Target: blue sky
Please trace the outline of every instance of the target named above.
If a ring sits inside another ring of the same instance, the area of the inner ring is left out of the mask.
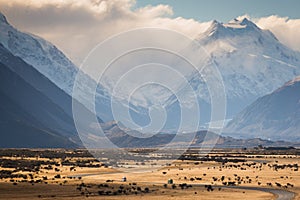
[[[300,18],[300,0],[137,0],[137,7],[142,7],[150,4],[154,6],[160,4],[165,4],[169,5],[173,8],[174,14],[174,18],[179,16],[187,18],[193,18],[200,21],[206,21],[210,20],[215,19],[219,21],[226,22],[236,17],[241,15],[248,14],[252,17],[262,17],[272,15],[278,15],[283,17],[296,18]]]

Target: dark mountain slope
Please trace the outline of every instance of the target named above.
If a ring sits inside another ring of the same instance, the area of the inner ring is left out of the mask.
[[[60,89],[56,87],[46,78],[36,72],[31,66],[24,62],[19,58],[12,55],[0,44],[1,59],[0,64],[0,112],[0,125],[1,135],[0,146],[5,147],[74,147],[78,145],[73,142],[75,141],[79,141],[73,121],[68,112],[60,106],[51,100],[42,92],[38,90],[27,82],[16,73],[16,71],[23,72],[24,77],[37,85],[40,85],[47,92],[47,88],[52,88],[48,90],[58,94],[61,93],[60,97],[61,101],[69,102],[69,106],[71,109],[71,97],[65,96],[60,91]]]
[[[270,94],[260,98],[253,103],[236,116],[228,125],[225,131],[233,136],[252,137],[268,138],[275,140],[300,141],[300,77],[298,77],[293,80],[288,82],[280,88]]]

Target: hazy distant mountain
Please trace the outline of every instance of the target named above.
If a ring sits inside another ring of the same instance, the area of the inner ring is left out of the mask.
[[[258,145],[267,146],[300,146],[300,142],[296,143],[280,141],[276,141],[264,140],[259,138],[245,139],[236,139],[232,137],[225,136],[221,136],[212,132],[204,131],[199,131],[196,133],[192,133],[180,134],[177,142],[172,142],[175,136],[175,134],[160,133],[153,136],[149,136],[148,138],[138,138],[124,132],[118,126],[115,122],[110,122],[103,125],[106,135],[116,146],[124,148],[158,147],[162,147],[167,144],[175,147],[179,147],[184,144],[190,144],[190,147],[206,147],[229,148],[257,147]],[[191,141],[186,141],[186,138],[190,138],[192,134],[195,138]]]
[[[242,137],[247,138],[257,137],[264,138],[269,138],[273,140],[300,141],[300,77],[298,77],[288,82],[281,87],[270,94],[260,98],[250,105],[240,113],[229,123],[227,127],[224,131],[227,133],[232,133],[229,135]]]

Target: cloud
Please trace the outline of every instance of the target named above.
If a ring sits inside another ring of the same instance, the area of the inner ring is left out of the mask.
[[[290,19],[287,17],[281,17],[274,15],[272,15],[272,16],[255,19],[254,20],[258,26],[264,29],[268,29],[273,32],[278,39],[283,43],[289,47],[295,50],[300,51],[300,19]]]
[[[105,39],[113,35],[130,29],[142,27],[155,27],[171,29],[182,33],[193,38],[206,30],[212,22],[200,22],[193,19],[188,19],[181,17],[173,18],[173,9],[168,5],[146,6],[138,9],[134,8],[136,4],[135,0],[53,0],[49,1],[43,0],[0,0],[0,11],[4,13],[7,17],[9,22],[21,30],[36,34],[52,42],[71,58],[78,66],[92,48]],[[252,18],[261,28],[271,30],[279,40],[288,46],[296,50],[300,51],[300,19],[290,19],[274,15],[274,16],[259,18]],[[246,17],[251,18],[247,14]]]
[[[300,19],[290,19],[287,17],[281,17],[277,15],[273,15],[265,17],[259,18],[253,18],[249,15],[248,14],[237,17],[237,19],[241,19],[246,18],[250,19],[257,24],[260,28],[264,29],[269,30],[276,36],[278,40],[287,46],[297,51],[300,51]]]
[[[201,23],[193,19],[177,18],[172,18],[173,12],[172,8],[167,5],[148,6],[134,10],[135,2],[134,0],[57,0],[46,1],[38,0],[0,0],[0,9],[7,17],[12,24],[21,30],[33,33],[42,37],[52,42],[65,52],[75,63],[80,64],[89,51],[100,42],[112,35],[131,29],[141,27],[157,27],[171,29],[182,33],[190,37],[193,37],[206,30],[210,23]]]

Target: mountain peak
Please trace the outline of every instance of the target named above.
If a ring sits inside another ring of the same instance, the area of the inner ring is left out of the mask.
[[[247,18],[246,17],[242,19],[244,20],[241,21],[241,24],[248,25],[249,24],[253,24],[253,22],[252,22]]]
[[[241,23],[239,24],[244,25],[248,27],[251,27],[258,28],[257,25],[248,19],[246,18],[244,18],[241,22]]]
[[[210,26],[215,26],[221,24],[221,23],[216,20],[214,20],[210,23],[213,24]]]
[[[255,30],[260,30],[255,23],[250,20],[246,17],[241,20],[237,19],[235,19],[231,21],[226,24],[223,25],[226,27],[232,29],[243,29],[241,28],[245,29],[252,30],[250,29]]]
[[[5,15],[0,12],[0,23],[3,23],[8,24],[8,22],[5,16]]]
[[[207,30],[205,35],[211,36],[218,35],[219,35],[220,32],[223,32],[222,29],[226,29],[225,28],[222,23],[219,22],[215,20],[214,19],[211,23],[210,27]]]
[[[222,23],[215,20],[212,21],[210,26],[205,33],[198,38],[199,39],[205,38],[207,36],[210,38],[216,38],[214,39],[239,35],[243,35],[248,33],[249,32],[261,32],[262,30],[253,22],[247,18],[242,18],[244,19],[236,19],[232,20],[227,23]]]

